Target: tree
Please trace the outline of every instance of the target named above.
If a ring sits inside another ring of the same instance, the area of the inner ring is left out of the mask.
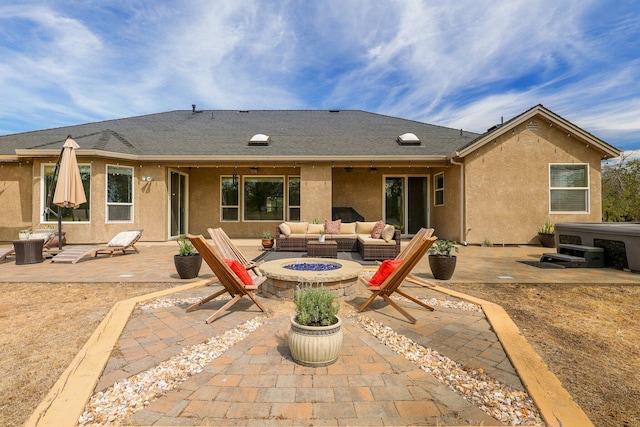
[[[619,162],[613,165],[605,164],[602,170],[602,203],[603,221],[640,221],[640,160],[635,160],[627,161],[625,156],[622,156]]]

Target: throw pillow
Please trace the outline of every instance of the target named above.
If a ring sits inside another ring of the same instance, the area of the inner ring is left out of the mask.
[[[401,259],[397,259],[393,260],[384,260],[374,275],[369,282],[369,286],[380,286],[393,272],[397,267],[403,260]]]
[[[342,219],[340,219],[333,221],[325,220],[324,229],[325,227],[325,233],[330,234],[340,234],[341,220]]]
[[[382,230],[381,237],[385,242],[389,242],[394,239],[395,233],[395,227],[392,225],[385,225],[384,229]]]
[[[224,259],[225,263],[229,266],[242,282],[245,285],[252,285],[253,281],[249,274],[244,267],[239,261],[235,260]]]
[[[287,237],[289,237],[291,233],[291,228],[285,223],[281,223],[283,224],[280,224],[279,228],[282,234],[283,234]]]
[[[379,239],[385,226],[384,222],[381,220],[376,222],[371,233],[371,237],[375,239]]]
[[[343,234],[356,234],[356,223],[354,222],[352,223],[341,223],[340,226],[340,233]]]
[[[308,222],[287,222],[287,224],[290,228],[292,234],[303,234],[307,233]]]

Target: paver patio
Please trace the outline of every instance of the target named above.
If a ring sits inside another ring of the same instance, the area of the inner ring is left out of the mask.
[[[357,324],[355,316],[344,318],[344,345],[338,363],[322,368],[305,368],[294,363],[289,355],[286,340],[293,304],[263,299],[271,313],[264,324],[186,381],[126,419],[127,424],[144,425],[500,425],[496,421],[402,356],[383,344]],[[137,308],[122,321],[122,332],[118,331],[102,366],[93,367],[96,380],[90,384],[92,393],[154,366],[181,352],[185,348],[221,334],[261,314],[248,301],[239,303],[226,315],[208,326],[204,321],[222,302],[213,301],[194,313],[184,313],[189,300],[211,294],[211,288],[198,286],[160,297],[176,300],[173,305],[145,310]],[[520,371],[516,369],[490,321],[480,312],[437,306],[434,312],[424,310],[407,301],[399,301],[418,321],[414,326],[382,301],[377,301],[363,314],[426,347],[433,349],[470,369],[482,368],[489,376],[516,389],[524,389]],[[60,265],[48,263],[17,266],[10,260],[2,263],[3,281],[46,282],[68,281],[69,274],[78,282],[156,282],[176,282],[176,289],[188,281],[178,279],[171,259],[177,248],[175,243],[142,243],[139,254],[84,260],[75,265]],[[544,248],[526,246],[503,248],[463,247],[458,255],[458,267],[452,281],[497,283],[639,283],[639,274],[607,269],[541,269],[519,262],[538,260]],[[424,286],[406,282],[403,286],[421,298],[456,298]],[[259,255],[259,240],[236,240],[236,244],[249,256]],[[425,257],[413,272],[434,283]],[[365,300],[365,292],[344,307],[345,314]],[[199,279],[214,279],[208,266],[204,265]],[[55,410],[59,403],[48,400],[44,405]]]

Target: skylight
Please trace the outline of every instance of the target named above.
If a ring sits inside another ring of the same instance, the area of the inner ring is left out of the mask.
[[[270,136],[263,134],[255,134],[249,141],[249,146],[268,146],[270,142]]]
[[[412,133],[406,133],[399,136],[398,135],[397,142],[401,145],[420,145],[421,143],[420,139],[414,134]]]

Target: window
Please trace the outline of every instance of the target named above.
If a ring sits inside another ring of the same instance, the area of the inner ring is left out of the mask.
[[[284,177],[262,177],[244,177],[244,184],[243,202],[244,210],[244,220],[249,221],[280,221],[284,220]]]
[[[68,222],[72,221],[81,222],[90,222],[90,204],[91,182],[91,166],[87,164],[79,164],[79,168],[82,182],[87,202],[82,204],[77,209],[59,207],[62,217],[62,221]],[[42,202],[43,222],[57,222],[58,206],[52,203],[55,188],[52,188],[55,165],[51,164],[47,164],[43,166],[43,173]],[[48,208],[45,213],[45,206]],[[51,197],[48,196],[51,191]],[[46,202],[50,202],[48,206]]]
[[[444,206],[444,173],[439,173],[434,176],[434,206]]]
[[[289,210],[288,220],[293,221],[300,221],[300,176],[293,176],[289,177],[288,196],[288,212]]]
[[[237,177],[223,176],[221,179],[221,209],[222,221],[239,221],[239,205],[238,188]]]
[[[106,222],[133,222],[133,167],[123,166],[107,165],[106,193],[107,201],[106,206],[107,210],[106,217]]]
[[[589,209],[589,172],[587,164],[550,164],[549,174],[550,200],[550,211],[553,213],[588,213]]]

